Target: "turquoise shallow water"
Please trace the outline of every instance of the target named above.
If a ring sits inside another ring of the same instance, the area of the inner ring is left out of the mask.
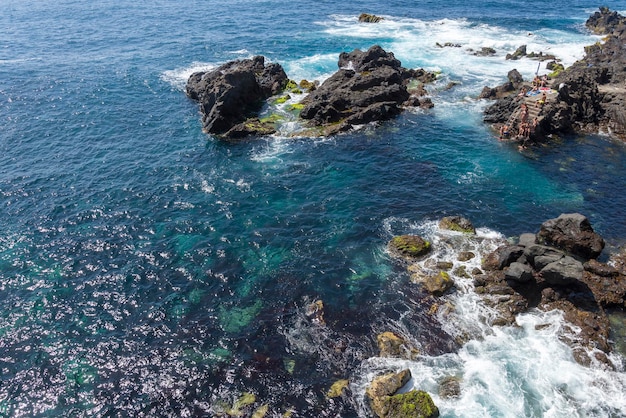
[[[415,232],[444,215],[462,214],[481,227],[509,236],[538,229],[540,223],[563,212],[584,212],[612,249],[624,243],[626,153],[623,145],[601,136],[571,137],[522,153],[496,141],[481,120],[482,103],[472,100],[484,85],[500,83],[511,66],[501,56],[527,41],[535,48],[554,48],[570,61],[594,40],[580,26],[596,5],[586,1],[566,2],[541,3],[542,15],[532,12],[536,2],[402,2],[311,3],[186,1],[173,2],[9,2],[0,0],[0,369],[0,416],[212,416],[249,391],[276,416],[291,409],[295,416],[357,416],[366,414],[357,383],[351,396],[328,402],[324,394],[331,382],[345,376],[357,382],[371,371],[363,360],[375,354],[373,335],[384,328],[400,327],[415,338],[431,358],[416,365],[447,363],[444,356],[461,349],[455,339],[424,311],[423,296],[385,252],[385,243],[395,234]],[[293,78],[322,78],[335,70],[338,52],[377,43],[395,52],[405,65],[440,70],[443,78],[432,87],[435,107],[431,112],[409,112],[384,125],[328,139],[272,137],[227,145],[202,133],[196,105],[186,98],[181,86],[191,70],[261,53],[284,66]],[[507,416],[479,395],[442,406],[442,416]],[[435,49],[434,42],[450,40],[476,47],[494,45],[499,57],[482,61],[462,51]],[[317,298],[324,300],[327,328],[315,328],[303,317],[306,305]],[[522,416],[549,416],[548,409],[535,398],[521,396]],[[354,19],[362,10],[387,16],[386,26],[359,26]],[[605,416],[620,400],[595,399],[588,416]],[[560,388],[553,402],[581,406],[585,396]],[[462,412],[478,401],[488,412]],[[624,373],[603,379],[619,388]],[[536,63],[516,63],[527,76]],[[461,81],[458,87],[446,92],[447,81]]]

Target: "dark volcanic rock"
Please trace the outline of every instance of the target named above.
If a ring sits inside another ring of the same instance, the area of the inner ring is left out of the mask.
[[[537,240],[544,243],[558,248],[585,259],[590,259],[597,258],[601,253],[605,244],[603,239],[599,234],[595,233],[588,219],[583,215],[575,213],[573,214],[562,214],[557,218],[549,220],[543,223],[537,236]]]
[[[548,264],[540,270],[540,275],[550,284],[559,286],[562,285],[567,285],[581,280],[583,275],[583,264],[569,256],[566,256]]]
[[[250,116],[258,112],[264,100],[284,89],[288,79],[282,67],[278,64],[266,64],[263,56],[257,56],[251,59],[229,62],[212,71],[194,73],[189,77],[186,88],[187,95],[200,103],[202,115],[203,126],[206,132],[216,134],[225,134],[236,125],[242,123]],[[245,125],[234,131],[236,136],[243,136],[245,131]]]
[[[314,126],[331,128],[327,133],[350,130],[352,126],[391,119],[402,111],[402,106],[408,104],[415,105],[415,100],[409,101],[411,97],[406,85],[411,78],[433,79],[432,75],[423,71],[402,68],[400,61],[396,59],[392,53],[384,51],[380,46],[374,46],[364,52],[357,49],[349,53],[340,54],[338,65],[340,69],[303,100],[304,107],[300,113],[301,118],[309,121],[309,126]]]
[[[525,264],[517,262],[513,262],[505,272],[505,280],[509,281],[520,282],[524,283],[529,281],[533,279],[533,268]]]

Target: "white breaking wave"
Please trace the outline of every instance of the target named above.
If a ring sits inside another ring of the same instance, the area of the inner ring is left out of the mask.
[[[217,65],[208,63],[194,62],[190,66],[178,68],[177,69],[164,71],[161,76],[162,80],[170,84],[175,88],[184,91],[187,81],[194,72],[209,71],[217,67]]]
[[[366,48],[372,45],[372,40],[379,39],[383,48],[394,53],[404,66],[410,68],[424,68],[431,71],[441,71],[443,76],[456,81],[461,81],[469,95],[475,97],[484,85],[495,86],[502,83],[511,69],[517,69],[525,79],[531,79],[537,71],[547,74],[546,65],[548,61],[540,62],[527,58],[516,60],[506,60],[506,55],[513,53],[520,45],[527,45],[527,52],[553,54],[563,65],[568,66],[584,56],[584,47],[599,40],[600,36],[547,29],[532,32],[528,30],[512,30],[506,27],[477,24],[465,19],[445,19],[434,21],[386,16],[377,24],[361,24],[355,17],[333,15],[330,21],[319,23],[329,35],[354,40],[354,47]],[[485,56],[474,55],[483,48],[492,48],[496,51],[495,55]]]

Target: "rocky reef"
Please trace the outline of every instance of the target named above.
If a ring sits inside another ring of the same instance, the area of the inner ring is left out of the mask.
[[[554,61],[550,68],[554,68],[548,84],[550,93],[546,100],[541,100],[538,96],[533,99],[516,94],[522,88],[531,89],[531,85],[518,77],[513,81],[509,73],[509,81],[502,86],[494,89],[486,88],[481,94],[481,98],[497,99],[496,103],[486,108],[484,121],[493,124],[496,130],[505,125],[515,133],[522,122],[520,109],[523,104],[535,112],[530,115],[530,120],[537,118],[535,125],[522,140],[540,141],[551,135],[558,135],[576,132],[592,133],[603,132],[626,141],[626,52],[623,47],[626,40],[626,18],[615,12],[603,7],[586,21],[586,27],[593,33],[605,36],[602,41],[585,48],[585,57],[562,71]]]
[[[404,108],[419,106],[428,109],[434,105],[429,98],[422,97],[426,94],[422,84],[435,80],[436,75],[427,71],[404,68],[394,55],[375,45],[366,51],[356,50],[340,54],[338,64],[339,70],[319,86],[305,80],[299,84],[309,92],[294,108],[299,111],[299,120],[303,126],[301,135],[325,136],[350,130],[356,125],[388,120],[400,114]],[[296,82],[289,80],[279,63],[265,64],[265,57],[257,56],[252,59],[229,62],[209,72],[196,72],[189,77],[186,88],[187,95],[200,103],[204,131],[230,140],[253,135],[268,135],[275,132],[275,121],[271,118],[259,118],[259,112],[269,99],[282,93],[295,92],[303,94]],[[275,103],[285,102],[290,96],[286,94],[273,99]]]
[[[485,328],[525,326],[519,315],[534,312],[557,312],[563,319],[554,335],[570,347],[574,359],[582,365],[609,370],[622,367],[611,354],[616,344],[611,338],[609,314],[626,310],[626,249],[607,256],[603,237],[594,230],[588,218],[580,213],[566,213],[543,222],[535,232],[527,232],[507,239],[477,230],[471,221],[461,216],[448,216],[438,220],[436,232],[427,239],[415,234],[399,235],[391,238],[387,244],[388,254],[409,273],[411,298],[419,299],[420,314],[428,331],[425,335],[414,329],[406,329],[396,323],[379,323],[371,329],[376,333],[363,346],[370,366],[376,371],[362,380],[350,374],[349,367],[336,374],[324,391],[330,405],[335,405],[359,394],[352,391],[364,389],[363,405],[368,415],[387,418],[422,417],[438,417],[440,411],[431,397],[438,393],[437,402],[464,396],[463,377],[452,370],[436,376],[413,376],[407,366],[426,357],[456,350],[469,341],[486,337]],[[327,350],[324,359],[348,359],[356,342],[343,343],[344,331],[332,330],[332,324],[324,319],[324,302],[316,300],[306,306],[305,319],[315,330],[320,350]],[[474,308],[485,313],[477,316],[485,329],[472,323],[468,329],[456,320],[467,311],[457,310],[460,293],[468,293],[477,303]],[[432,341],[438,338],[438,331],[456,342],[452,346],[433,348]],[[539,330],[551,325],[538,323],[534,327]],[[359,335],[357,344],[364,344]],[[319,340],[320,334],[328,338]]]

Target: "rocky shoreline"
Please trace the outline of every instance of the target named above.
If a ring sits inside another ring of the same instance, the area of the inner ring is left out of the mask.
[[[516,326],[516,317],[531,310],[549,311],[560,310],[567,325],[558,337],[570,346],[575,360],[584,366],[615,368],[608,356],[613,350],[610,338],[610,324],[607,312],[626,309],[626,250],[611,255],[606,263],[598,260],[605,246],[603,238],[594,231],[589,221],[584,215],[573,213],[545,221],[536,233],[523,233],[518,237],[504,241],[496,250],[483,257],[481,267],[469,272],[461,268],[454,269],[454,277],[470,278],[473,282],[473,288],[487,306],[493,308],[496,313],[489,326]],[[400,390],[411,377],[409,369],[385,373],[375,378],[365,391],[373,411],[379,417],[395,418],[411,416],[437,417],[439,413],[429,394],[418,389],[400,394]],[[393,238],[388,244],[390,254],[406,265],[412,280],[434,297],[433,308],[445,303],[446,295],[456,291],[454,281],[449,273],[453,263],[443,261],[432,263],[426,273],[422,262],[433,249],[431,243],[418,235],[401,235]],[[381,356],[413,360],[419,356],[419,350],[400,335],[387,331],[376,336]],[[470,221],[461,217],[448,217],[440,220],[439,228],[471,237],[476,233]],[[439,382],[440,397],[461,397],[461,380],[457,377],[452,376]],[[460,251],[457,258],[461,263],[473,259],[477,254]],[[398,410],[422,411],[417,415],[405,415]]]
[[[546,87],[549,93],[545,102],[538,104],[540,97],[532,99],[519,93],[522,88],[529,92],[533,87],[531,82],[525,81],[515,69],[509,73],[507,83],[493,89],[486,87],[481,94],[481,98],[496,99],[495,103],[485,109],[484,121],[491,124],[496,131],[509,131],[500,139],[513,139],[525,144],[540,142],[552,136],[574,133],[605,133],[626,142],[626,50],[622,47],[626,41],[626,18],[615,12],[603,7],[586,21],[586,27],[593,33],[604,36],[602,41],[585,48],[585,57],[571,66],[561,70],[556,62],[552,62],[554,70]],[[524,117],[524,105],[530,110],[536,109],[534,113]],[[522,123],[529,123],[529,128],[524,135]],[[532,120],[537,118],[533,127]]]

